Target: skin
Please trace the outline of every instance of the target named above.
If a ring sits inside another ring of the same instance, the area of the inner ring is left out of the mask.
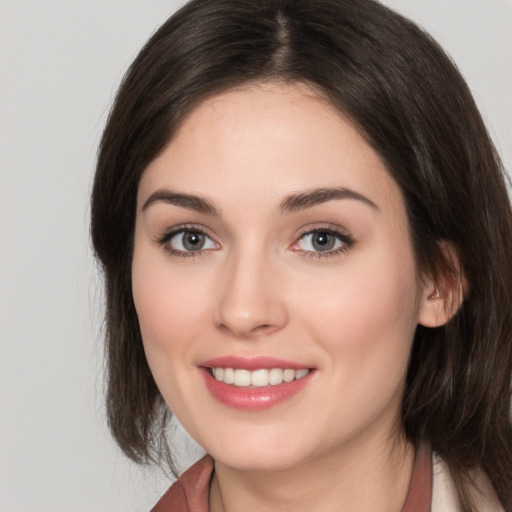
[[[398,511],[405,501],[414,457],[413,448],[400,436],[399,413],[409,355],[416,324],[434,325],[442,321],[441,300],[429,279],[418,277],[401,191],[377,155],[347,119],[306,85],[267,83],[247,86],[207,99],[188,115],[163,152],[149,166],[140,181],[132,271],[133,293],[148,362],[165,401],[189,433],[216,460],[210,500],[211,511],[257,510]],[[211,396],[197,367],[203,360],[230,355],[253,357],[262,355],[283,358],[316,370],[306,387],[296,395],[275,407],[257,412],[229,408]],[[338,198],[283,212],[282,204],[292,194],[332,187],[347,189],[365,198]],[[162,236],[184,225],[208,234],[203,251],[184,253],[180,234],[162,244]],[[202,197],[216,209],[215,214],[155,198],[163,190]],[[303,234],[328,227],[343,234],[336,244],[342,251],[318,251]]]

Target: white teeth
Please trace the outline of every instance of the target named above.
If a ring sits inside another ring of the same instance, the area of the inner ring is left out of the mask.
[[[309,370],[307,369],[299,369],[301,370],[296,370],[295,375],[295,379],[297,380],[302,378],[306,376],[309,372]]]
[[[278,368],[274,368],[269,371],[269,384],[272,385],[277,385],[282,383],[283,381],[283,370]]]
[[[231,368],[225,368],[224,370],[223,377],[222,381],[227,384],[233,384],[234,382],[234,370]]]
[[[251,372],[251,384],[254,386],[260,387],[264,386],[268,386],[269,382],[269,371],[265,369],[260,369],[262,370],[258,370]]]
[[[299,370],[275,368],[269,369],[260,369],[253,371],[241,369],[225,368],[217,367],[212,369],[212,374],[216,380],[228,384],[232,384],[239,387],[249,387],[247,386],[261,387],[278,385],[284,382],[288,383],[305,377],[309,373],[309,369],[299,369]]]
[[[288,383],[294,380],[295,376],[295,370],[291,369],[285,369],[283,373],[283,378],[284,382]]]
[[[251,372],[247,370],[241,369],[238,369],[234,370],[234,382],[233,382],[235,386],[249,386],[251,383]]]

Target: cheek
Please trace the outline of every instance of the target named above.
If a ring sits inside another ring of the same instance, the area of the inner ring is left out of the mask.
[[[383,251],[368,258],[362,257],[355,259],[323,279],[318,276],[305,284],[313,293],[304,294],[304,288],[300,296],[308,298],[295,305],[302,311],[296,315],[302,319],[303,327],[331,357],[327,363],[335,371],[352,386],[359,382],[362,388],[370,382],[380,385],[387,381],[392,388],[403,379],[417,322],[418,306],[415,266],[412,256],[405,258],[395,258],[394,251]]]
[[[197,338],[203,324],[206,320],[205,312],[206,306],[202,301],[204,294],[197,291],[196,284],[186,272],[174,271],[165,257],[143,247],[136,247],[132,267],[132,291],[147,360],[157,383],[160,388],[173,388],[168,381],[178,376],[181,372],[194,364],[188,355],[188,350],[193,340]]]

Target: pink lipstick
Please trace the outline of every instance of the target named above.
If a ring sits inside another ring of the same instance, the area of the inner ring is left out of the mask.
[[[202,362],[199,366],[207,388],[212,395],[223,404],[233,408],[254,411],[270,408],[290,398],[300,392],[310,382],[313,371],[310,367],[293,362],[269,357],[243,358],[231,356],[218,358]]]

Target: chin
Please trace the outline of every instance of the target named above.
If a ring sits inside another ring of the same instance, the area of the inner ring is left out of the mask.
[[[206,443],[205,447],[207,452],[217,461],[233,469],[241,471],[263,471],[268,472],[285,470],[298,466],[304,458],[306,451],[303,443],[297,443],[297,439],[289,434],[285,436],[279,435],[271,436],[268,432],[254,435],[247,431],[243,436],[224,437],[220,440],[216,439],[213,443]]]
[[[263,471],[266,473],[283,471],[298,466],[304,454],[283,453],[283,449],[267,450],[258,449],[244,451],[242,450],[225,452],[217,454],[211,453],[212,457],[217,461],[232,469],[240,471],[251,471],[256,472]]]

